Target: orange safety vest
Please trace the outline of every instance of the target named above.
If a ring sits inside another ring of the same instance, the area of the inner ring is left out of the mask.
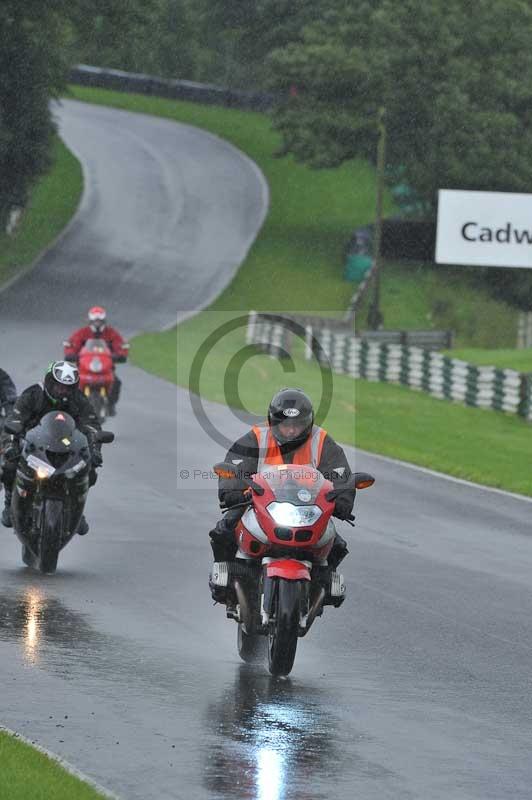
[[[319,426],[314,425],[308,439],[292,454],[292,463],[299,465],[312,465],[316,470],[320,462],[324,442],[327,432]],[[280,447],[274,438],[269,427],[255,426],[252,429],[257,439],[259,451],[257,473],[262,472],[264,465],[279,465],[285,463]]]

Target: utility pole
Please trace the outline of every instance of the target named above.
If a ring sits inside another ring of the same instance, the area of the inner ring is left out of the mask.
[[[379,135],[377,153],[376,216],[374,230],[374,249],[373,258],[374,262],[373,273],[373,295],[368,314],[368,325],[371,330],[377,330],[382,324],[384,319],[380,308],[380,290],[381,250],[383,207],[384,179],[386,152],[386,134],[385,107],[380,107],[378,114],[378,119],[377,123]]]

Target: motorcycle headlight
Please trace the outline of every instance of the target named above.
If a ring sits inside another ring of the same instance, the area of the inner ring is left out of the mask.
[[[33,455],[28,455],[27,462],[30,467],[34,469],[37,477],[42,480],[51,477],[54,473],[56,471],[54,467],[37,457]]]
[[[90,366],[91,371],[97,373],[101,372],[103,369],[103,365],[101,359],[96,357],[96,358],[91,359]]]
[[[301,506],[296,506],[288,502],[272,502],[267,507],[269,514],[278,525],[289,527],[303,527],[313,525],[322,516],[322,511],[317,505]]]

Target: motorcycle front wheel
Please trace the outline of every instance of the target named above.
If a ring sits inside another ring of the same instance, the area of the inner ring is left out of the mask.
[[[41,530],[39,560],[39,568],[41,572],[48,574],[53,574],[56,570],[58,558],[61,546],[61,541],[63,526],[63,501],[54,499],[47,499],[45,503]]]
[[[265,652],[265,637],[257,634],[248,634],[244,631],[241,623],[238,624],[237,641],[238,653],[241,659],[247,663],[252,663],[262,659]]]
[[[274,616],[268,635],[268,660],[270,673],[275,676],[286,676],[291,672],[295,659],[298,637],[300,614],[300,582],[286,580],[279,578],[277,587]]]

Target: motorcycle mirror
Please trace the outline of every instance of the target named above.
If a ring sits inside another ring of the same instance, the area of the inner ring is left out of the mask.
[[[371,487],[375,482],[375,478],[367,473],[355,473],[356,485],[356,489],[363,489]]]
[[[356,489],[360,489],[369,488],[376,481],[369,473],[355,473],[344,485],[333,490],[332,490],[326,494],[326,498],[328,501],[332,501],[345,492],[353,491]]]
[[[219,478],[230,479],[239,477],[238,472],[234,465],[227,462],[220,462],[213,467],[214,472],[218,475]],[[242,477],[242,481],[253,490],[257,495],[264,495],[264,489],[258,484],[250,478]]]
[[[5,423],[4,430],[8,433],[17,436],[23,431],[23,426],[21,422],[14,421],[10,421]]]
[[[226,462],[221,462],[213,466],[214,473],[218,475],[218,477],[227,479],[236,478],[237,474],[234,466]]]
[[[102,431],[97,432],[96,436],[96,440],[101,443],[112,443],[115,438],[115,434],[110,431]]]

